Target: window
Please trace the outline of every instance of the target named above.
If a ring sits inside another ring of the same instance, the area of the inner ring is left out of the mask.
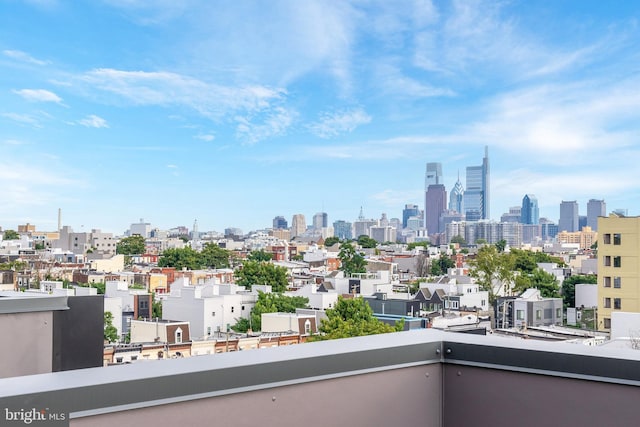
[[[304,324],[305,335],[306,334],[310,334],[311,332],[311,323],[309,319],[307,319]]]
[[[606,244],[611,244],[611,234],[604,234],[603,237],[603,243]]]
[[[231,312],[233,313],[235,309],[235,308],[233,305],[231,308]]]
[[[544,318],[546,319],[550,319],[552,318],[552,314],[553,312],[551,308],[547,309],[544,309]]]
[[[621,258],[620,256],[616,256],[614,257],[613,258],[613,266],[617,268],[621,267]]]
[[[619,233],[615,233],[613,236],[613,244],[616,245],[620,245],[621,243],[621,234]]]
[[[484,306],[482,307],[486,306],[487,302],[486,304],[486,300],[481,300],[481,306]]]
[[[604,259],[604,266],[611,266],[611,256],[605,256]]]
[[[609,329],[611,328],[611,319],[609,318],[604,318],[604,328]]]
[[[214,312],[212,312],[212,317],[215,317],[216,313]]]
[[[561,319],[562,317],[562,308],[556,308],[556,317],[557,319]]]
[[[123,357],[117,357],[116,360],[117,363],[122,363],[123,361]]]
[[[175,343],[182,343],[182,330],[181,328],[177,328],[175,332]]]
[[[603,279],[603,286],[606,288],[610,288],[611,286],[611,277],[605,276]]]
[[[611,298],[604,298],[604,308],[611,308]]]
[[[621,309],[621,299],[619,298],[614,298],[614,309],[619,310]]]
[[[614,277],[614,288],[621,288],[621,277]]]
[[[537,311],[536,309],[536,320],[541,320],[542,318],[542,310],[538,309]]]
[[[455,309],[459,308],[459,304],[458,301],[451,301],[451,308]]]
[[[207,335],[210,336],[212,331],[211,327],[207,327]]]
[[[516,319],[519,320],[524,320],[524,310],[516,310]]]
[[[245,306],[243,304],[241,307],[242,312],[243,311],[245,310]]]

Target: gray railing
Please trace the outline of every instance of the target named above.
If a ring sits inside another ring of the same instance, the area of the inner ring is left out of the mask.
[[[564,343],[537,342],[487,336],[476,336],[430,330],[419,330],[398,333],[172,360],[142,361],[129,365],[0,379],[0,408],[19,409],[44,408],[69,414],[71,426],[188,425],[265,425],[294,426],[367,425],[474,426],[605,425],[639,425],[636,407],[640,397],[640,352],[632,350],[611,350]]]

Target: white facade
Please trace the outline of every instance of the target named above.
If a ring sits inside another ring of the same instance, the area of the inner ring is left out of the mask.
[[[338,297],[338,293],[334,292],[318,292],[316,284],[308,284],[294,291],[284,293],[288,296],[295,296],[304,297],[309,299],[309,307],[320,310],[324,310],[335,307]]]
[[[311,315],[305,315],[294,313],[263,313],[261,317],[262,331],[264,333],[291,332],[308,335],[317,332],[312,329],[315,322],[315,316]],[[299,319],[303,319],[304,330],[301,330]]]
[[[250,310],[249,305],[243,305],[243,295],[237,294],[224,294],[225,290],[220,290],[226,286],[209,284],[205,285],[189,286],[187,280],[172,283],[170,294],[163,303],[163,319],[177,321],[189,321],[192,339],[202,339],[212,336],[218,331],[225,331],[242,317],[248,317]]]
[[[598,288],[597,284],[575,284],[575,307],[582,307],[589,308],[598,306]]]

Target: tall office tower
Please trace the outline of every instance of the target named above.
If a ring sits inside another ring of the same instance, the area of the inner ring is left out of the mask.
[[[352,230],[352,224],[343,220],[338,220],[333,223],[334,232],[334,236],[342,240],[346,239],[347,240],[351,240],[353,235]]]
[[[579,213],[578,203],[575,201],[562,201],[560,205],[560,216],[558,224],[558,231],[566,231],[570,232],[579,231]]]
[[[604,200],[590,199],[587,204],[587,226],[591,227],[592,231],[597,231],[597,222],[598,217],[602,217],[606,216],[606,204]]]
[[[434,163],[426,163],[425,184],[425,193],[430,185],[436,185],[442,183],[442,164],[438,162]]]
[[[627,217],[628,215],[628,209],[626,208],[616,208],[618,209],[614,209],[613,212],[614,213],[619,216],[622,216]]]
[[[296,214],[292,216],[291,229],[291,238],[301,235],[306,231],[306,222],[304,214]]]
[[[314,215],[313,220],[313,227],[315,230],[319,230],[323,228],[327,228],[328,226],[328,214],[324,212],[319,212]]]
[[[358,219],[354,222],[353,226],[354,232],[354,237],[357,238],[363,235],[369,236],[370,228],[374,226],[378,226],[378,221],[373,219],[366,219],[364,216],[362,207],[361,207]]]
[[[420,216],[420,211],[418,207],[418,205],[412,204],[406,204],[404,210],[403,208],[402,224],[402,228],[407,228],[407,222],[410,217],[416,217]]]
[[[273,220],[273,224],[272,228],[275,230],[280,229],[287,229],[288,227],[288,223],[284,217],[282,216],[276,216]]]
[[[540,218],[541,236],[542,240],[545,241],[555,238],[558,233],[558,225],[547,219],[543,217],[544,218]]]
[[[520,223],[525,224],[539,224],[539,214],[538,201],[534,194],[526,194],[523,198],[522,202],[521,215]]]
[[[444,185],[440,184],[430,185],[426,193],[425,202],[425,226],[429,235],[431,235],[442,232],[440,225],[440,217],[445,210],[447,205],[447,193]]]
[[[587,216],[585,215],[579,215],[578,220],[578,230],[576,231],[582,231],[583,228],[587,226]]]
[[[522,207],[520,206],[509,207],[509,212],[507,213],[502,214],[501,217],[500,222],[511,222],[520,223],[522,215]]]
[[[197,219],[195,219],[192,231],[192,239],[194,242],[199,240],[199,236],[198,225]]]
[[[466,220],[470,221],[490,218],[490,170],[488,152],[488,147],[485,147],[485,154],[482,165],[478,166],[470,166],[466,168],[466,190],[463,197]]]
[[[128,235],[131,236],[136,234],[146,238],[150,236],[151,227],[151,223],[145,223],[142,217],[139,223],[135,223],[131,224]]]
[[[450,193],[449,198],[449,210],[454,211],[458,213],[464,213],[463,209],[464,205],[463,201],[464,195],[464,189],[462,184],[460,180],[459,173],[458,174],[458,178],[453,188]]]

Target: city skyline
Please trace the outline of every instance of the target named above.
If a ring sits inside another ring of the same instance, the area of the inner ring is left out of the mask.
[[[640,150],[637,138],[640,133],[640,28],[640,4],[571,1],[559,3],[468,1],[415,1],[400,9],[386,2],[282,2],[267,9],[258,3],[242,4],[118,1],[78,2],[43,0],[2,2],[0,18],[0,153],[0,225],[7,230],[29,222],[42,230],[56,230],[58,207],[63,211],[62,221],[76,230],[92,228],[119,234],[141,217],[162,229],[198,222],[199,231],[237,227],[245,231],[269,228],[274,217],[303,213],[308,223],[316,212],[328,212],[330,225],[336,220],[355,221],[361,205],[368,218],[401,218],[406,203],[424,208],[425,163],[441,163],[443,183],[450,194],[459,173],[466,190],[466,167],[480,164],[485,145],[489,147],[491,161],[490,218],[496,220],[527,193],[537,195],[540,216],[558,222],[560,201],[576,199],[584,216],[589,199],[606,200],[608,212],[625,207],[631,216],[640,213],[640,170],[634,165]]]

